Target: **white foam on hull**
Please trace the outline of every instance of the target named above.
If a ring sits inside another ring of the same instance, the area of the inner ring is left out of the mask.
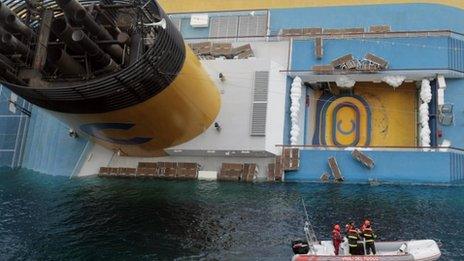
[[[207,180],[212,181],[217,180],[217,172],[215,171],[199,171],[198,178],[198,180]]]

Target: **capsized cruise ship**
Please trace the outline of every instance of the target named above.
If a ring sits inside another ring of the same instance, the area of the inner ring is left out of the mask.
[[[457,1],[346,1],[332,0],[319,3],[312,1],[206,1],[58,0],[31,1],[5,0],[0,5],[0,77],[1,84],[0,166],[31,169],[41,173],[74,177],[89,175],[180,178],[195,178],[254,181],[258,180],[281,181],[460,183],[464,180],[464,139],[462,133],[464,114],[464,3]]]

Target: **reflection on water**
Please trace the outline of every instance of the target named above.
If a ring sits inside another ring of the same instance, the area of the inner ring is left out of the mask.
[[[464,211],[464,187],[402,186],[334,185],[302,183],[280,184],[250,184],[182,181],[124,180],[91,178],[70,180],[66,178],[41,175],[25,171],[0,173],[0,259],[134,259],[161,260],[222,259],[254,259],[287,260],[291,258],[290,240],[303,236],[302,226],[304,217],[300,201],[303,196],[319,239],[327,239],[330,234],[330,226],[337,221],[344,225],[350,218],[359,222],[365,217],[371,218],[382,240],[431,238],[443,242],[442,250],[445,260],[463,260],[464,256],[460,248],[464,243],[462,230]]]

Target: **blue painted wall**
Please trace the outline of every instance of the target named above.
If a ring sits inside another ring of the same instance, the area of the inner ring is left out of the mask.
[[[314,53],[314,40],[297,40],[293,42],[292,59],[291,70],[310,70],[314,64],[328,64],[334,59],[349,53],[353,54],[355,58],[362,59],[366,53],[370,52],[382,57],[389,61],[389,69],[445,69],[449,67],[448,54],[448,37],[430,37],[428,38],[399,38],[377,39],[357,39],[335,40],[324,40],[324,57],[320,60],[316,59]]]
[[[29,133],[26,144],[26,152],[22,167],[47,174],[54,175],[70,176],[78,163],[86,144],[87,140],[81,137],[77,138],[71,138],[68,134],[69,129],[66,125],[50,115],[48,112],[34,106],[28,131]]]
[[[347,182],[364,182],[371,178],[377,179],[381,181],[396,182],[407,182],[440,183],[450,182],[450,153],[446,152],[381,151],[372,151],[364,152],[368,155],[375,161],[375,167],[371,170],[366,168],[352,158],[351,151],[335,150],[301,150],[300,163],[300,168],[298,171],[286,172],[285,181],[319,181],[320,176],[325,172],[331,173],[327,163],[328,157],[335,156],[342,173]]]
[[[438,129],[442,129],[443,136],[440,140],[441,143],[444,139],[451,140],[451,146],[460,148],[464,148],[464,79],[446,79],[447,87],[445,91],[445,103],[453,104],[454,124],[450,126],[444,126],[438,123]]]
[[[182,18],[181,21],[181,30],[180,28],[181,33],[184,38],[207,38],[209,37],[209,33],[210,27],[200,28],[195,28],[190,25],[190,18]]]
[[[431,4],[390,4],[388,5],[341,6],[333,7],[309,8],[281,9],[274,9],[270,10],[270,32],[273,36],[278,33],[280,29],[289,28],[317,27],[332,28],[364,27],[367,31],[370,25],[375,25],[388,24],[396,31],[427,30],[451,30],[464,33],[464,19],[461,18],[464,14],[464,10],[443,5]],[[182,25],[180,30],[185,38],[206,38],[209,34],[209,28],[194,28],[190,26],[190,18],[184,15],[178,15],[182,17]],[[230,13],[210,13],[209,16],[218,16],[231,15]],[[241,15],[249,15],[249,12],[245,12]]]
[[[391,4],[389,5],[371,5],[357,6],[335,7],[312,8],[290,9],[274,9],[270,11],[271,19],[270,24],[271,34],[277,34],[280,29],[287,28],[319,27],[328,28],[336,28],[363,27],[367,30],[370,25],[377,25],[386,24],[391,26],[393,30],[397,31],[418,30],[437,30],[448,29],[459,32],[464,32],[464,10],[447,6],[434,4]]]
[[[27,134],[24,130],[27,126],[29,122],[29,117],[18,110],[14,113],[9,110],[11,94],[11,91],[0,85],[0,167],[8,167],[12,168],[19,167],[22,161],[26,134]],[[29,109],[31,105],[27,102],[19,97],[18,96],[17,104],[27,109]]]

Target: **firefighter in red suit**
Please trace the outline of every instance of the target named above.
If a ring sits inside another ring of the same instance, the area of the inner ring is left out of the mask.
[[[335,224],[332,233],[332,240],[334,248],[335,255],[339,255],[339,248],[342,241],[342,236],[340,230],[340,226],[337,224]]]

